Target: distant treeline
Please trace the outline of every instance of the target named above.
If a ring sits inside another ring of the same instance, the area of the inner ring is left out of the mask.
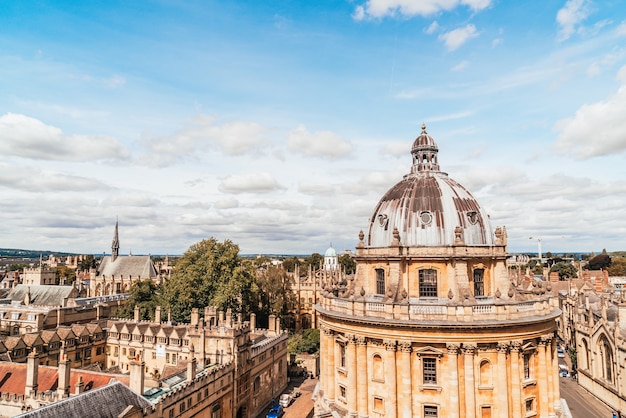
[[[79,255],[74,253],[58,252],[47,250],[35,250],[13,249],[8,249],[0,248],[0,257],[28,258],[38,258],[41,256],[48,257],[51,255],[60,256]]]

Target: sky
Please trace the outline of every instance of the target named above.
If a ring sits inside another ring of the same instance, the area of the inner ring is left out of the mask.
[[[626,250],[626,4],[621,0],[559,0],[524,2],[497,0],[422,0],[124,1],[0,0],[0,247],[87,253],[110,252],[115,222],[119,220],[120,254],[182,254],[189,246],[205,238],[230,239],[245,253],[322,254],[331,243],[336,250],[354,249],[380,197],[411,170],[410,148],[423,123],[438,145],[440,168],[471,191],[490,215],[492,226],[507,226],[509,252],[538,251],[581,252]]]

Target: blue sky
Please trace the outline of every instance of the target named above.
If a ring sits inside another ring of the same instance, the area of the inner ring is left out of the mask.
[[[493,226],[507,226],[510,251],[536,251],[539,236],[544,251],[626,250],[623,210],[626,203],[626,7],[622,1],[568,0],[530,3],[490,0],[222,1],[0,1],[0,247],[86,252],[109,252],[115,218],[119,216],[121,252],[178,254],[200,239],[212,236],[235,241],[244,253],[322,253],[331,241],[337,250],[352,249],[381,195],[411,169],[410,147],[423,122],[438,143],[441,169],[473,192],[490,215]]]

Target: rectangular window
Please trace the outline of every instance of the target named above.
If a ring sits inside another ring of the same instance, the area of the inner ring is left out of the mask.
[[[436,362],[436,358],[423,358],[423,383],[426,385],[436,385],[437,383]]]
[[[474,296],[484,296],[484,269],[475,269],[474,272]]]
[[[378,397],[374,397],[373,408],[374,411],[379,411],[383,412],[384,410],[384,402],[382,398]]]
[[[376,293],[382,295],[386,294],[385,293],[385,277],[384,270],[382,269],[376,269]]]
[[[340,367],[345,368],[346,366],[346,357],[345,359],[346,352],[346,348],[344,344],[339,344],[340,356]]]
[[[438,406],[426,405],[424,407],[424,417],[427,418],[434,418],[438,417]]]
[[[526,400],[525,403],[526,412],[533,412],[534,410],[534,399],[531,398]]]
[[[531,379],[531,373],[530,366],[531,354],[524,354],[524,378],[527,380]]]
[[[437,297],[437,274],[436,270],[432,269],[423,269],[419,271],[419,297]]]
[[[339,386],[340,392],[340,398],[344,400],[346,399],[346,387],[345,387],[341,385]]]
[[[170,363],[170,353],[166,353],[166,363]]]

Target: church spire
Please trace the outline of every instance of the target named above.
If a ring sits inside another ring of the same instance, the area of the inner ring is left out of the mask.
[[[114,235],[112,243],[111,261],[115,261],[116,259],[119,255],[119,245],[118,224],[118,220],[116,217],[116,222],[115,226]]]

